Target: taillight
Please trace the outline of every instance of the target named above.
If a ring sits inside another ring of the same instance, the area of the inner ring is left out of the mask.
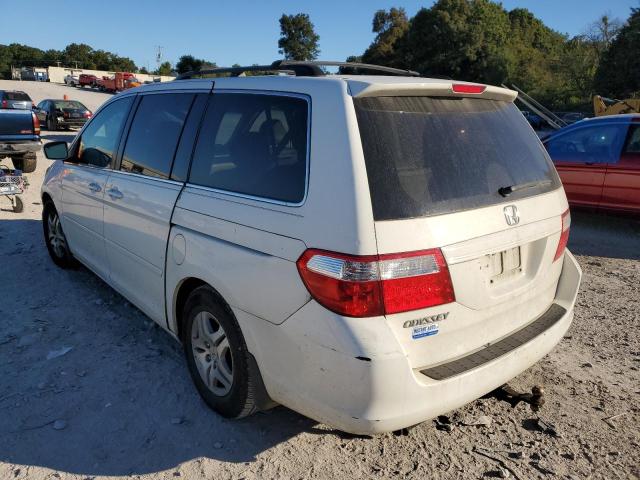
[[[571,219],[569,210],[567,210],[561,215],[562,229],[560,237],[554,258],[554,262],[560,258],[564,252],[568,243],[570,227]]]
[[[63,117],[65,118],[69,118],[70,114],[69,116],[69,112],[63,112]]]
[[[440,249],[436,249],[389,255],[353,256],[319,250],[311,249],[304,252],[297,262],[298,269],[305,285],[315,300],[328,309],[342,315],[353,317],[366,317],[397,313],[435,306],[456,301],[448,268]]]
[[[40,135],[41,131],[40,124],[39,120],[36,114],[32,112],[33,127],[34,131],[34,135]]]
[[[480,94],[484,92],[487,87],[483,85],[467,84],[452,84],[452,91],[455,93],[478,94]]]
[[[86,111],[85,113],[84,111],[83,117],[86,118],[90,118],[92,117],[92,113],[88,111]]]
[[[8,101],[6,100],[2,100],[2,104],[1,102],[2,108],[8,108]]]

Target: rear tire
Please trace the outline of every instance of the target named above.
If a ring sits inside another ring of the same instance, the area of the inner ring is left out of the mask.
[[[183,339],[185,354],[189,371],[198,391],[208,406],[226,418],[242,418],[255,413],[258,409],[256,402],[256,387],[259,381],[250,367],[250,355],[240,329],[231,311],[223,305],[219,298],[209,286],[203,286],[194,290],[189,296],[183,310]]]
[[[27,153],[19,156],[11,157],[15,168],[22,171],[24,173],[31,173],[35,171],[37,166],[37,158],[35,153]]]
[[[59,216],[52,202],[48,201],[44,205],[42,217],[43,223],[43,232],[47,249],[51,257],[55,264],[64,269],[73,268],[77,266],[77,262],[74,258],[69,249],[67,240],[62,228]]]

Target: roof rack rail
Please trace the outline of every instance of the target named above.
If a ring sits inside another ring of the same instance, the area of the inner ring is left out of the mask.
[[[240,76],[248,72],[259,72],[288,73],[296,76],[307,77],[316,77],[325,76],[326,72],[320,67],[333,66],[341,67],[342,73],[350,72],[349,74],[366,74],[376,73],[397,76],[405,76],[420,77],[418,72],[362,63],[330,61],[298,61],[278,60],[269,65],[256,65],[240,67],[226,67],[200,70],[187,72],[177,77],[177,80],[189,79],[202,77],[208,75],[223,75],[228,74],[234,77]]]

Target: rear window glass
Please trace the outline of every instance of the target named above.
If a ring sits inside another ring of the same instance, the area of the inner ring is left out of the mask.
[[[55,101],[53,106],[57,109],[62,109],[60,110],[69,109],[81,109],[86,110],[86,107],[81,103],[77,101]]]
[[[354,100],[364,153],[375,220],[403,219],[448,213],[486,206],[550,191],[560,186],[559,178],[542,145],[521,113],[512,103],[481,99],[440,97],[367,97]],[[505,198],[499,194],[499,189],[518,185],[527,187],[518,189]]]
[[[22,101],[31,101],[30,97],[25,93],[23,92],[9,92],[5,92],[4,96],[7,100]]]

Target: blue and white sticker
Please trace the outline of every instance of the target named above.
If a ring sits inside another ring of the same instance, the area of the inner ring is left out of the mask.
[[[439,325],[436,323],[432,323],[430,324],[413,327],[412,332],[412,338],[415,339],[431,336],[438,334],[439,330]]]

